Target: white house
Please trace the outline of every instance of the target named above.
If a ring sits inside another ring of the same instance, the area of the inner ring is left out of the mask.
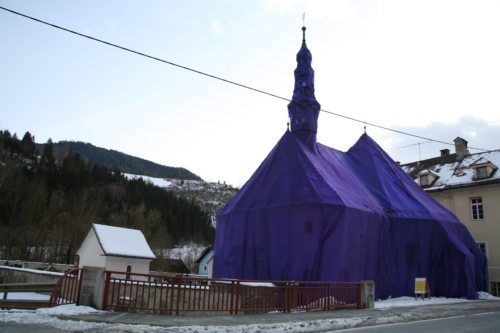
[[[196,261],[196,262],[199,266],[198,267],[198,274],[207,276],[210,278],[212,277],[214,252],[212,248],[213,247],[208,247],[208,248],[204,250],[200,256]]]
[[[108,271],[115,271],[133,273],[149,274],[149,265],[151,261],[155,256],[151,250],[143,234],[140,230],[96,224],[92,224],[92,227],[77,252],[79,259],[78,267],[80,268],[85,266],[100,267]]]

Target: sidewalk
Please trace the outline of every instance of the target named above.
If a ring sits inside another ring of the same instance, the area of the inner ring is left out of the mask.
[[[162,332],[193,332],[197,331],[208,332],[274,332],[290,331],[299,332],[316,332],[356,327],[360,327],[440,318],[483,313],[500,312],[500,301],[479,300],[448,304],[436,304],[425,306],[417,306],[380,309],[350,310],[340,310],[328,312],[309,312],[285,314],[273,314],[198,316],[179,316],[110,312],[102,312],[91,314],[57,316],[59,319],[111,324],[140,325],[149,325],[156,326]]]

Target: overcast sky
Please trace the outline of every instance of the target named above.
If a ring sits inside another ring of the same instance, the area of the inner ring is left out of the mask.
[[[457,136],[465,137],[470,146],[491,149],[500,149],[500,1],[421,0],[417,1],[268,0],[254,1],[221,0],[177,1],[0,1],[0,5],[44,20],[161,58],[290,98],[292,94],[296,54],[301,44],[302,13],[306,11],[307,40],[316,73],[316,97],[324,109],[393,128],[450,142]],[[207,180],[226,181],[239,187],[248,179],[286,130],[288,116],[285,102],[81,38],[0,10],[0,128],[22,135],[29,130],[38,142],[69,140],[83,141],[167,165],[185,167]],[[437,155],[446,146],[396,134],[368,126],[367,131],[396,161],[408,162]],[[345,152],[363,132],[363,125],[321,112],[319,120],[318,141]]]

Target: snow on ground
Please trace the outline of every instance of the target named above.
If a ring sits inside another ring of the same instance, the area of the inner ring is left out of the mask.
[[[482,292],[477,293],[479,294],[479,299],[486,300],[496,300],[500,301],[500,297],[493,296],[488,293],[484,292],[480,291]]]
[[[39,274],[50,275],[61,276],[65,274],[63,273],[57,272],[43,271],[34,269],[20,268],[16,267],[4,266],[0,265],[1,270],[2,269],[6,269],[22,271],[34,273]]]
[[[50,298],[50,295],[41,294],[33,292],[8,292],[7,297],[7,299],[26,300],[47,300],[47,302]],[[3,299],[3,292],[0,292],[0,299]]]
[[[275,333],[287,331],[288,332],[307,332],[321,330],[347,328],[358,324],[367,319],[367,317],[345,318],[316,320],[310,321],[263,324],[224,326],[200,326],[196,325],[190,326],[166,327],[138,324],[112,324],[59,319],[56,315],[70,315],[90,313],[97,311],[91,308],[79,306],[79,307],[67,305],[49,309],[27,310],[10,310],[0,311],[0,323],[5,322],[15,323],[29,325],[41,325],[50,326],[60,330],[66,331],[91,332],[97,331],[102,332],[164,333],[168,332],[177,333],[208,332],[236,332],[253,333],[262,332]]]
[[[103,312],[104,311],[97,310],[91,307],[85,306],[77,306],[74,304],[69,304],[67,305],[61,305],[56,307],[48,308],[43,308],[35,310],[36,313],[50,315],[77,315],[95,313]]]
[[[161,187],[167,188],[171,186],[172,185],[171,181],[166,179],[160,178],[151,177],[143,175],[138,175],[126,173],[123,173],[124,177],[128,179],[137,179],[142,178],[146,183],[150,183],[156,186]]]
[[[70,305],[65,305],[49,309],[27,310],[8,310],[0,311],[0,323],[6,322],[30,325],[41,325],[50,326],[63,331],[94,332],[94,331],[105,332],[154,333],[173,333],[234,332],[252,333],[263,332],[272,333],[285,332],[304,332],[334,330],[353,327],[367,320],[375,320],[375,324],[381,324],[397,322],[406,317],[411,317],[411,313],[404,313],[399,315],[363,316],[347,318],[333,318],[305,321],[291,321],[280,323],[269,323],[246,325],[224,326],[202,326],[196,325],[188,326],[166,327],[138,324],[113,324],[72,320],[66,320],[56,317],[62,315],[76,315],[94,313],[99,311],[89,307]],[[375,308],[383,310],[392,307],[453,303],[469,301],[464,299],[455,299],[438,297],[424,300],[416,300],[412,297],[401,297],[375,302]],[[496,300],[500,301],[500,297],[495,297],[485,293],[480,293],[480,299]]]
[[[468,302],[468,299],[449,298],[441,297],[435,297],[423,299],[421,298],[415,299],[414,297],[402,296],[404,297],[392,298],[384,300],[379,300],[375,302],[375,309],[385,309],[395,307],[401,307],[420,306],[436,304],[446,304],[453,303]]]

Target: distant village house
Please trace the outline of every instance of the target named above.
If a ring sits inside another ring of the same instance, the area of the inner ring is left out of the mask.
[[[204,250],[195,263],[198,264],[198,274],[200,275],[207,276],[210,278],[212,277],[213,265],[214,252],[212,248],[213,247],[208,247],[208,248]]]

